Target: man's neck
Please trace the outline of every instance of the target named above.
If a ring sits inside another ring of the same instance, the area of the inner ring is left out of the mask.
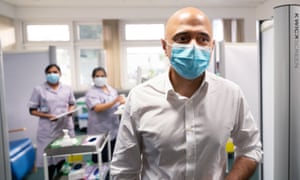
[[[205,73],[204,73],[200,76],[197,78],[192,80],[188,80],[183,78],[177,74],[174,70],[171,70],[169,76],[173,87],[176,92],[183,96],[190,98],[200,86],[204,79],[205,75]]]

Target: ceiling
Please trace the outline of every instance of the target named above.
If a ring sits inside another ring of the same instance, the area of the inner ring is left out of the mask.
[[[64,8],[85,7],[143,7],[167,7],[190,6],[214,7],[256,7],[261,4],[268,0],[1,0],[8,3],[14,6],[21,7],[59,7]]]

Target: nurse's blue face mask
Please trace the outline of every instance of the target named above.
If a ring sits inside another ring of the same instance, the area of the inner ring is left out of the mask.
[[[46,76],[47,83],[48,81],[50,84],[54,84],[58,83],[59,79],[59,77],[60,77],[58,73],[47,73]]]
[[[172,51],[170,59],[170,62],[172,66],[179,75],[184,78],[190,80],[196,79],[198,77],[206,70],[209,65],[210,58],[211,54],[211,49],[208,47],[199,46],[193,43],[189,44],[179,44],[177,43],[171,44],[168,43],[166,44],[172,47]]]

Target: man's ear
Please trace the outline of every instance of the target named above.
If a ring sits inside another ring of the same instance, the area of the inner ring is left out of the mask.
[[[216,49],[215,48],[215,40],[213,40],[212,45],[212,50]]]
[[[166,56],[167,56],[167,44],[165,40],[163,39],[161,39],[161,44]]]

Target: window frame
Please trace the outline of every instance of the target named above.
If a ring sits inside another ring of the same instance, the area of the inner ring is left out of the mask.
[[[148,21],[120,21],[120,35],[121,39],[120,44],[121,42],[120,49],[120,58],[121,74],[121,78],[120,76],[121,82],[121,88],[124,89],[129,89],[133,88],[129,85],[128,78],[128,70],[127,72],[128,67],[127,66],[128,62],[127,57],[127,53],[126,51],[128,47],[161,47],[161,41],[164,37],[160,39],[156,40],[126,40],[125,37],[125,25],[128,24],[163,24],[165,28],[165,21],[163,20],[150,20]]]
[[[99,43],[104,44],[102,43],[103,41],[103,25],[102,21],[99,20],[99,22],[86,21],[88,22],[78,21],[74,22],[74,41],[78,43],[78,42],[83,43]],[[79,34],[79,25],[101,25],[102,29],[101,34],[102,32],[101,38],[99,39],[80,39]]]
[[[27,21],[23,23],[23,38],[24,44],[45,44],[50,43],[61,44],[70,43],[74,41],[73,36],[73,27],[71,22],[61,21],[56,22],[54,21],[42,21],[44,22],[36,21]],[[67,41],[29,41],[28,38],[27,26],[30,25],[67,25],[69,28],[69,40]]]
[[[90,87],[84,86],[80,87],[80,81],[79,83],[80,75],[76,73],[78,72],[80,55],[80,49],[84,48],[85,49],[89,48],[92,49],[96,49],[103,50],[103,36],[102,34],[102,39],[92,40],[79,40],[77,37],[77,31],[76,29],[78,24],[100,24],[102,27],[102,20],[92,21],[56,21],[52,20],[46,21],[37,21],[27,20],[29,21],[24,20],[22,24],[22,31],[23,47],[26,49],[48,49],[51,44],[57,48],[64,48],[69,50],[70,54],[70,59],[71,77],[70,82],[71,80],[71,85],[74,91],[85,91]],[[58,24],[69,25],[69,35],[70,41],[28,41],[27,34],[27,25],[60,25]],[[103,34],[103,30],[102,33]]]
[[[76,58],[75,59],[76,63],[75,64],[74,71],[77,72],[74,84],[75,84],[77,90],[80,91],[84,91],[91,87],[89,86],[91,85],[81,85],[80,78],[80,61],[80,50],[85,49],[98,49],[101,54],[102,57],[104,61],[105,64],[105,58],[104,49],[99,47],[83,45],[79,45],[75,47],[75,54]],[[92,79],[92,75],[91,77],[92,71],[94,69],[91,69],[88,77],[91,79]],[[100,61],[102,60],[98,59],[98,66],[100,65]]]

